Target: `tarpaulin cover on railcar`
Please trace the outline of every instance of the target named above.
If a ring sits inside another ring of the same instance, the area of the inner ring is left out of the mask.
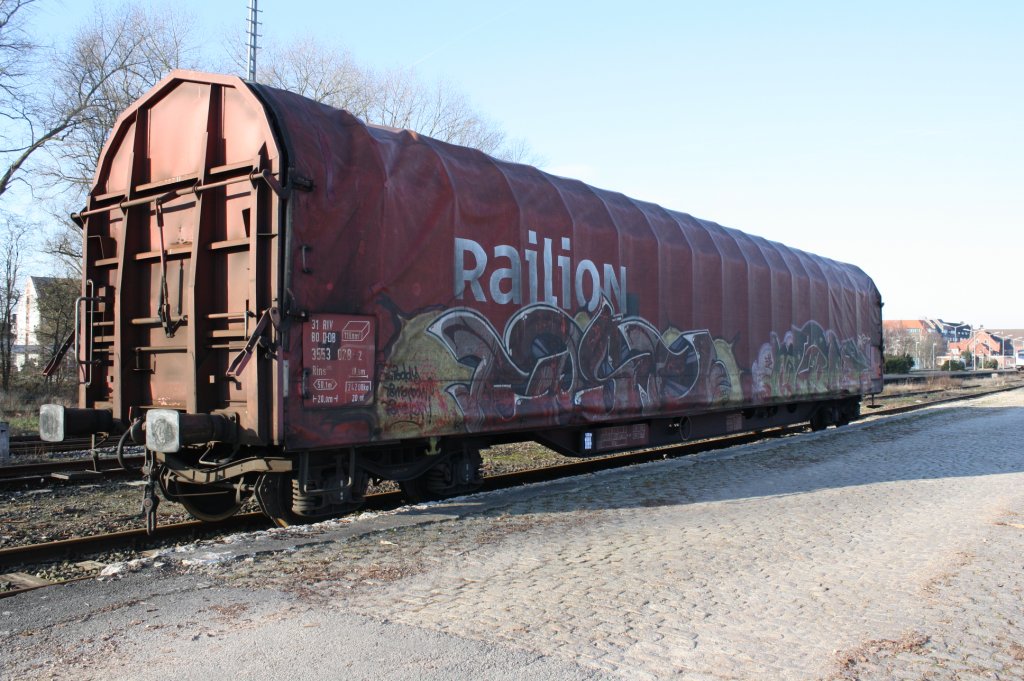
[[[530,429],[599,421],[616,421],[878,391],[881,378],[881,310],[878,290],[860,269],[654,205],[408,132],[368,126],[346,113],[279,90],[257,86],[287,146],[290,168],[313,181],[315,190],[292,194],[285,304],[312,314],[303,332],[289,334],[285,355],[303,359],[287,378],[292,399],[285,404],[290,446],[456,433]],[[373,327],[373,339],[356,350],[337,336],[314,335],[328,322],[332,331],[352,323]]]

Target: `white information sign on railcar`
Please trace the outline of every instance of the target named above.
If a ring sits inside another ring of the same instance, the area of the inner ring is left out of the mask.
[[[333,408],[354,405],[367,405],[373,403],[374,387],[375,338],[375,317],[329,314],[313,314],[303,325],[303,403],[308,408]]]

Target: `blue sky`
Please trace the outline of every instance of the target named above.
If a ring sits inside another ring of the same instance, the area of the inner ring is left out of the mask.
[[[1024,71],[1024,2],[601,2],[547,2],[487,3],[437,0],[433,3],[260,0],[264,37],[283,43],[305,36],[346,47],[364,64],[380,68],[413,67],[426,78],[446,78],[466,94],[476,107],[543,158],[542,168],[861,266],[884,294],[886,318],[943,317],[987,326],[1024,328]],[[210,54],[219,54],[220,42],[244,28],[247,0],[177,0],[209,39]],[[57,37],[89,18],[93,3],[52,0],[41,8],[38,18]]]

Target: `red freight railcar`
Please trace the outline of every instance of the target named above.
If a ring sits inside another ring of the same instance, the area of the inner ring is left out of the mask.
[[[695,218],[405,131],[368,126],[349,114],[296,95],[231,77],[176,71],[122,115],[103,152],[88,205],[79,217],[84,233],[84,279],[75,352],[81,369],[80,409],[43,406],[40,431],[50,440],[81,432],[116,432],[149,448],[153,483],[200,518],[226,517],[254,493],[268,515],[283,523],[337,512],[360,502],[370,477],[398,479],[411,497],[471,490],[477,481],[480,447],[529,437],[569,454],[593,453],[804,420],[817,427],[845,423],[856,413],[861,395],[881,390],[881,303],[877,289],[862,270]]]

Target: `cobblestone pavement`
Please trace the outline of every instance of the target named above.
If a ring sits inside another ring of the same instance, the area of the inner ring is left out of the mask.
[[[284,640],[314,614],[332,613],[536,656],[582,675],[634,678],[737,679],[1024,679],[1024,452],[1019,434],[1024,423],[1024,390],[968,403],[700,456],[475,497],[321,529],[301,539],[284,533],[162,557],[165,567],[146,569],[127,582],[159,584],[161,579],[206,580],[224,594],[268,595],[304,616],[280,609],[274,620]],[[8,658],[18,669],[31,671],[39,659],[32,646],[53,646],[104,671],[166,643],[159,631],[127,637],[118,654],[99,659],[72,631],[61,639],[33,633],[23,655]],[[189,650],[208,661],[216,656],[244,659],[262,628],[249,619],[244,632],[222,627],[215,639],[194,641]],[[169,671],[186,663],[154,654],[151,669]],[[0,622],[0,630],[26,626],[20,610]],[[324,648],[344,644],[323,630]],[[526,665],[508,676],[530,677]]]

